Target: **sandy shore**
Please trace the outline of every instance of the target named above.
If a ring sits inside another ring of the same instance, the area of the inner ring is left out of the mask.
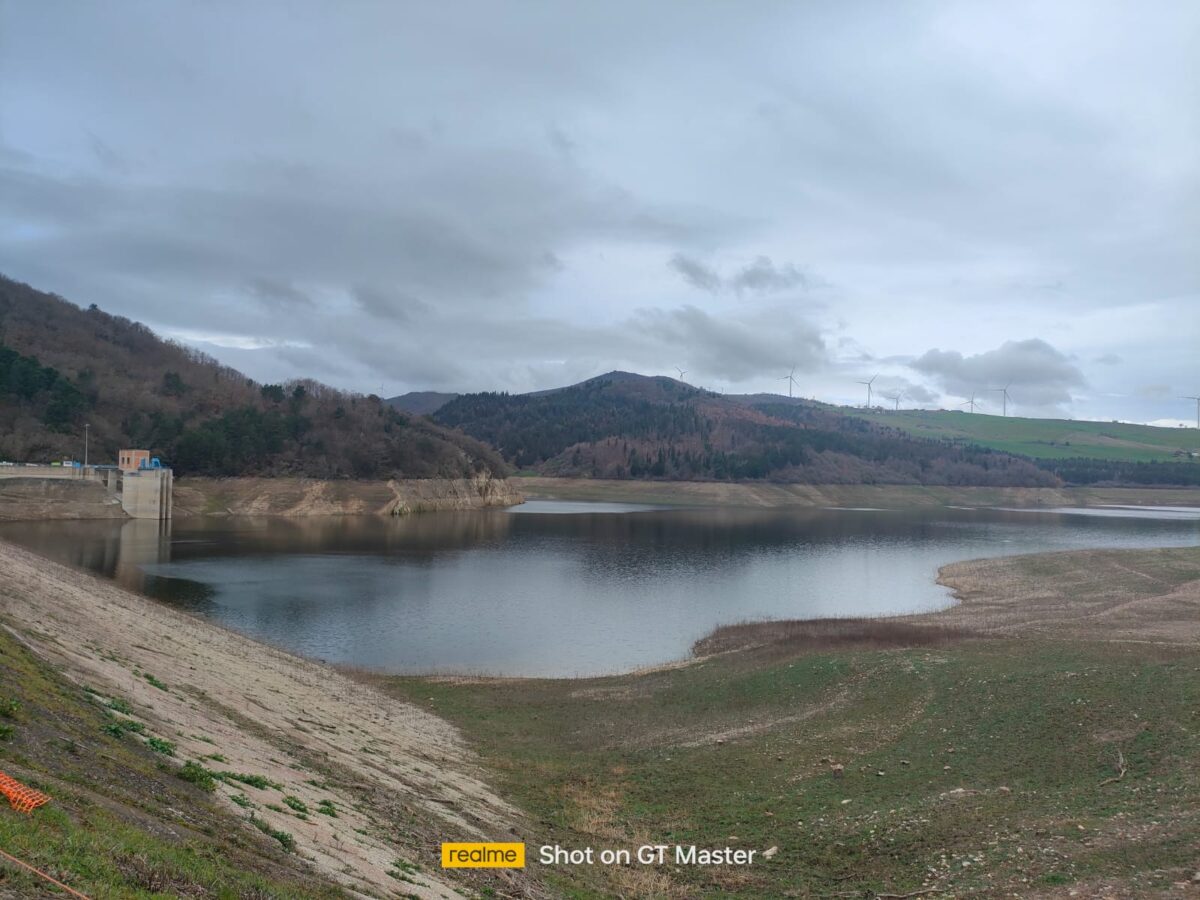
[[[1200,547],[1143,550],[1081,550],[964,561],[941,567],[937,581],[951,588],[958,602],[945,610],[917,615],[866,619],[786,620],[744,623],[721,627],[695,644],[696,655],[682,663],[691,664],[708,655],[773,646],[821,649],[856,646],[895,647],[946,645],[983,637],[1013,637],[1096,642],[1129,642],[1191,648],[1200,644]]]
[[[283,787],[261,790],[240,784],[219,784],[218,791],[233,813],[246,820],[246,812],[227,798],[242,792],[257,804],[256,816],[295,836],[298,853],[321,871],[358,893],[390,897],[399,888],[422,897],[450,898],[459,895],[431,864],[439,840],[508,839],[522,825],[519,813],[490,790],[456,730],[445,721],[321,665],[306,661],[0,542],[0,617],[16,636],[75,681],[106,696],[125,699],[150,732],[175,743],[177,763],[219,753],[224,761],[204,763],[215,769],[262,775]],[[333,797],[339,816],[311,815],[307,821],[265,808],[290,794],[315,809],[321,799]],[[421,865],[402,886],[389,873],[398,858]],[[514,882],[516,894],[528,886]]]
[[[1200,643],[1200,548],[1174,548],[1151,550],[1105,550],[1071,551],[959,562],[942,567],[938,581],[952,589],[960,603],[930,616],[909,617],[908,621],[947,626],[986,634],[1034,636],[1076,640],[1133,641],[1194,646]]]

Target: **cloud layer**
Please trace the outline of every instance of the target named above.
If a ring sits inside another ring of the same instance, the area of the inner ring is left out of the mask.
[[[929,350],[911,364],[913,369],[930,377],[949,394],[960,397],[1000,401],[1000,392],[1008,389],[1010,405],[1027,412],[1063,411],[1072,399],[1071,390],[1086,387],[1086,381],[1080,369],[1065,355],[1044,341],[1036,338],[1018,341],[1007,341],[998,348],[966,357],[958,351]]]
[[[1145,419],[1178,416],[1172,397],[1200,391],[1193,353],[1200,328],[1200,160],[1200,67],[1189,38],[1200,24],[1200,9],[1180,4],[1149,17],[1136,3],[1017,3],[993,10],[940,0],[910,8],[860,4],[516,4],[465,3],[446,8],[366,2],[344,11],[306,0],[223,5],[137,0],[118,9],[80,4],[0,5],[0,272],[145,322],[265,379],[308,375],[360,390],[543,388],[618,368],[689,373],[689,380],[719,388],[779,390],[779,376],[797,364],[806,396],[860,403],[855,380],[873,375],[914,402],[935,405],[1011,377],[1023,411]]]

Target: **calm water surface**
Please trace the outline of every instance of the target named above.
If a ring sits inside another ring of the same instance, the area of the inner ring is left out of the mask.
[[[305,519],[183,519],[172,522],[49,522],[0,525],[0,537],[114,578],[123,585],[309,657],[403,672],[455,671],[519,675],[586,675],[627,670],[687,656],[691,643],[718,625],[752,619],[893,614],[934,610],[952,602],[948,592],[934,583],[937,567],[959,559],[1078,548],[1197,545],[1200,541],[1200,513],[1195,510],[983,510],[952,508],[904,511],[671,509],[542,501],[507,510],[426,514],[399,519],[344,517]]]

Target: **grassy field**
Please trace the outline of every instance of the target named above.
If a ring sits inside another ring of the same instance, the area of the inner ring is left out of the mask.
[[[64,680],[0,628],[0,770],[51,796],[53,801],[29,815],[17,813],[0,799],[0,848],[93,898],[155,898],[200,896],[222,898],[328,898],[349,896],[311,873],[275,839],[249,831],[220,809],[202,788],[179,778],[180,762],[152,748],[148,735],[127,731],[119,724],[133,722],[113,707],[124,709],[123,698],[100,697]],[[0,861],[0,896],[23,897],[66,895],[6,861]]]
[[[1200,652],[1193,646],[1103,640],[1106,606],[1089,637],[993,636],[929,621],[752,626],[718,634],[707,648],[717,652],[692,665],[633,675],[583,680],[382,679],[384,687],[459,724],[483,755],[497,783],[539,823],[531,843],[618,848],[659,843],[779,850],[750,867],[535,866],[530,874],[566,897],[763,897],[1021,896],[1194,896],[1188,883],[1200,865]],[[1003,561],[1018,579],[1041,578],[1043,602],[1056,603],[1089,585],[1089,559],[1064,554]],[[1200,578],[1200,551],[1181,550],[1171,566],[1147,580],[1136,557],[1121,557],[1123,603],[1150,602]],[[1170,615],[1196,616],[1173,600]],[[1117,604],[1110,571],[1102,577]]]
[[[965,441],[1016,454],[1049,459],[1078,457],[1145,462],[1176,460],[1175,451],[1200,451],[1200,430],[1193,428],[1166,428],[1129,424],[1053,419],[1037,419],[940,410],[910,410],[871,412],[846,408],[847,413],[899,428],[918,437]]]

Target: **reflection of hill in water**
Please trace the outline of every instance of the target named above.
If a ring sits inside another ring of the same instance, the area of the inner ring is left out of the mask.
[[[64,522],[0,524],[0,535],[72,564],[111,575],[126,585],[305,655],[398,671],[462,671],[528,675],[592,674],[659,663],[685,655],[692,642],[720,624],[749,619],[877,615],[933,609],[949,599],[933,581],[939,565],[958,560],[1079,547],[1193,545],[1200,536],[1200,520],[1109,518],[1049,512],[925,508],[899,511],[725,508],[570,514],[488,511],[426,514],[400,519],[370,517],[181,519],[160,527],[159,522]]]

